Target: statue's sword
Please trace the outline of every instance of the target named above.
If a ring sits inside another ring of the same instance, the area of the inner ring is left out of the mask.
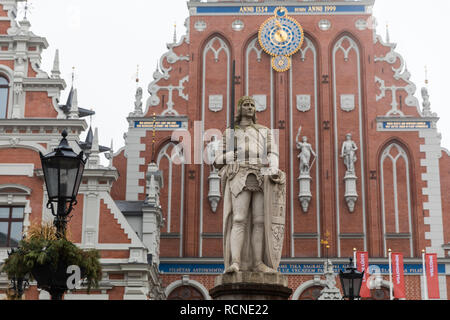
[[[240,83],[240,77],[236,77],[236,72],[235,61],[233,61],[232,66],[231,88],[230,107],[230,135],[229,139],[227,143],[228,148],[227,149],[228,152],[232,151],[236,152],[237,148],[235,138],[235,86]]]

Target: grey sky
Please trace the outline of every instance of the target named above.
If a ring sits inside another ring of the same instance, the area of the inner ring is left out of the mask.
[[[46,37],[50,45],[43,56],[43,69],[48,72],[52,69],[54,53],[56,49],[60,50],[62,74],[69,86],[62,96],[64,102],[70,88],[72,67],[76,68],[75,85],[78,89],[80,107],[94,109],[97,115],[93,117],[93,126],[99,128],[100,144],[108,146],[113,138],[115,151],[124,145],[123,135],[127,130],[126,116],[134,109],[135,80],[136,68],[140,65],[140,85],[144,90],[144,101],[148,98],[147,87],[150,82],[158,60],[167,51],[166,43],[172,42],[175,22],[177,26],[178,41],[185,32],[184,21],[189,16],[185,0],[131,0],[123,1],[97,0],[93,1],[81,0],[34,0],[29,18],[34,34]],[[403,56],[412,75],[411,79],[417,86],[416,97],[422,102],[420,89],[424,84],[425,64],[428,68],[430,97],[433,112],[437,112],[441,119],[439,125],[443,138],[443,146],[450,149],[450,110],[447,106],[448,81],[446,77],[450,74],[449,44],[445,33],[448,29],[448,12],[450,12],[450,0],[436,0],[425,2],[421,0],[376,0],[374,14],[378,22],[377,33],[385,37],[388,22],[391,41],[398,44],[396,51]]]

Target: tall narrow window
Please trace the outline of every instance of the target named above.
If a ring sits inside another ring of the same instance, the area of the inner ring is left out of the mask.
[[[4,119],[7,117],[8,95],[9,97],[9,82],[5,77],[1,76],[0,77],[0,119]]]
[[[24,214],[24,207],[0,207],[0,247],[17,247],[22,237]]]

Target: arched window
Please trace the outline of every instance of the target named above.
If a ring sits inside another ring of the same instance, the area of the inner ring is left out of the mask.
[[[410,161],[406,151],[399,143],[392,143],[385,148],[381,156],[380,162],[381,180],[381,205],[382,223],[384,238],[384,255],[387,256],[387,251],[391,246],[395,245],[397,249],[412,257],[414,256],[413,239],[413,207],[411,191],[412,189],[410,174]]]
[[[5,119],[7,116],[7,111],[9,92],[9,83],[8,79],[3,76],[0,75],[0,119]]]
[[[167,299],[168,300],[205,300],[201,292],[197,289],[191,286],[187,285],[185,286],[181,286],[173,290],[169,295]]]

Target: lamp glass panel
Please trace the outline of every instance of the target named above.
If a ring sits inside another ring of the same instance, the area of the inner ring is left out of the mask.
[[[84,164],[81,160],[79,163],[79,165],[76,180],[74,191],[74,195],[75,197],[78,193],[79,189],[81,183],[84,170]]]
[[[58,166],[58,162],[53,159],[46,159],[42,161],[42,162],[48,196],[51,200],[58,197],[58,188],[59,184],[58,177],[59,173]]]
[[[350,292],[351,280],[349,278],[348,279],[344,273],[342,276],[341,274],[341,283],[345,298],[350,296]]]
[[[354,283],[354,295],[355,297],[359,297],[360,295],[360,291],[362,283],[362,277],[356,277],[354,280],[353,285]]]
[[[65,161],[61,161],[60,178],[60,196],[67,198],[71,198],[76,195],[75,190],[77,184],[79,161],[77,158],[63,158]]]

